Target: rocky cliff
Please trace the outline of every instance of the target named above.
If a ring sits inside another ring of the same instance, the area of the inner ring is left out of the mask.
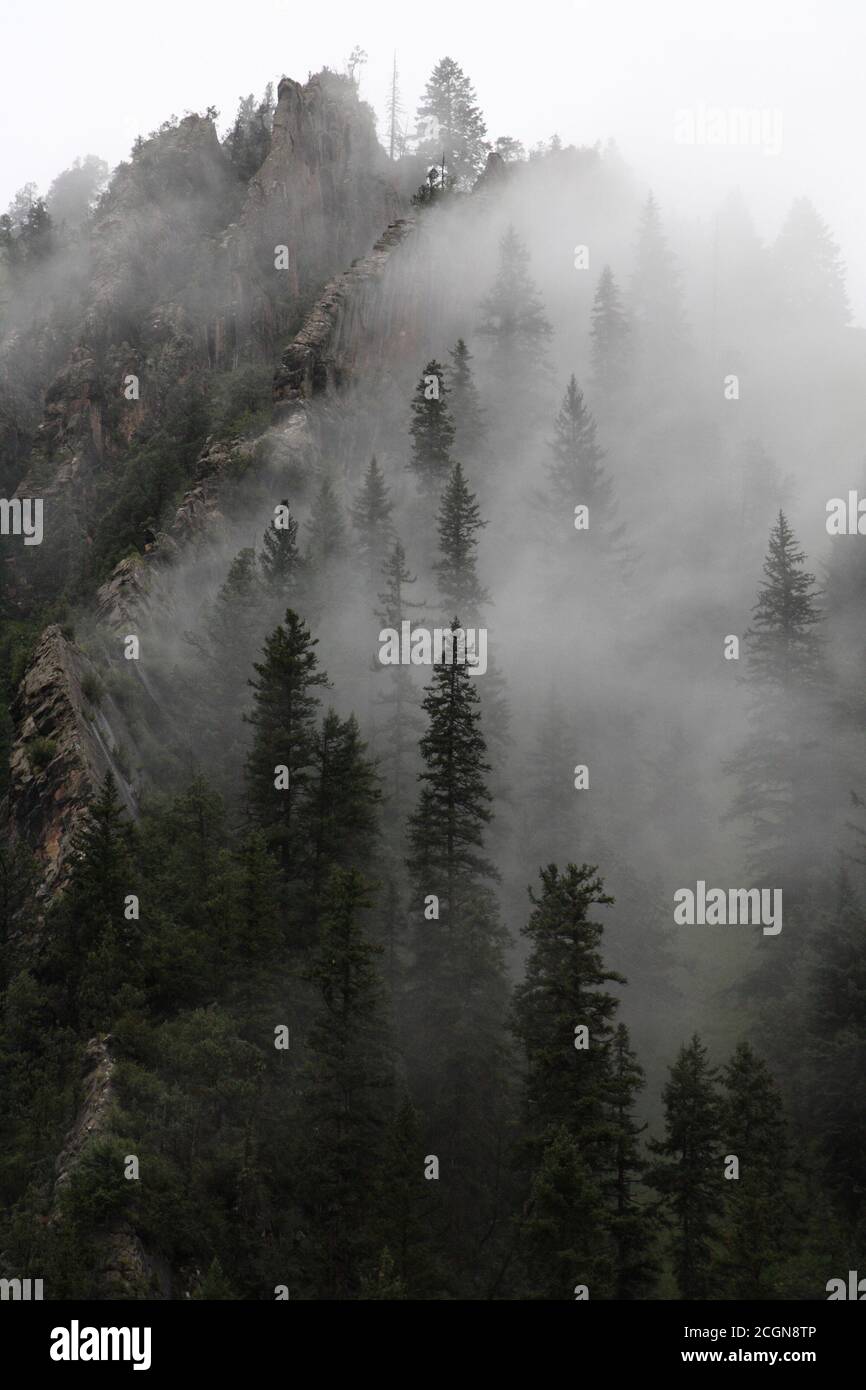
[[[215,376],[245,364],[268,364],[299,327],[322,286],[353,259],[367,252],[380,230],[396,218],[402,205],[387,159],[376,140],[374,119],[349,80],[326,72],[302,85],[285,78],[280,82],[270,152],[248,183],[240,179],[209,117],[190,115],[137,143],[130,160],[118,168],[74,260],[77,294],[65,294],[63,315],[44,307],[29,325],[28,352],[21,351],[28,329],[11,317],[0,350],[4,392],[41,398],[41,415],[19,478],[16,495],[42,498],[55,541],[54,552],[18,554],[6,578],[24,612],[35,594],[44,599],[69,575],[63,557],[87,555],[118,486],[129,489],[122,467],[131,449],[147,444],[161,427],[178,435],[186,416],[210,411]]]

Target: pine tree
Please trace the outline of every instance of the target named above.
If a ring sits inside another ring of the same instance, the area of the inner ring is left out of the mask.
[[[616,1028],[612,1041],[607,1106],[612,1133],[614,1165],[607,1196],[614,1210],[609,1221],[613,1247],[614,1296],[621,1300],[645,1297],[657,1274],[657,1265],[654,1257],[655,1219],[647,1204],[641,1202],[636,1190],[645,1168],[639,1136],[647,1126],[638,1124],[633,1115],[637,1094],[645,1084],[644,1074],[631,1047],[627,1027],[620,1022]]]
[[[846,290],[844,265],[841,261],[838,246],[812,204],[806,197],[796,199],[773,248],[772,256],[777,278],[781,314],[809,332],[822,333],[843,329],[850,320],[851,314]]]
[[[815,807],[826,773],[820,750],[808,734],[822,716],[820,701],[823,676],[820,638],[814,630],[820,621],[813,576],[803,568],[804,556],[782,511],[772,531],[752,627],[744,634],[746,678],[750,696],[750,734],[728,768],[739,776],[740,786],[731,813],[748,822],[749,865],[753,874],[769,875],[772,882],[791,888],[803,882],[813,847],[813,829],[806,829],[805,807]]]
[[[576,1140],[593,1173],[601,1173],[609,1140],[605,1101],[610,1075],[610,1053],[617,999],[604,988],[609,983],[624,983],[623,977],[605,969],[600,950],[603,926],[587,917],[592,907],[612,904],[593,866],[568,864],[563,874],[553,863],[540,871],[541,895],[529,891],[534,910],[522,931],[531,944],[524,979],[514,991],[514,1030],[526,1053],[524,1088],[524,1147],[533,1164],[554,1132],[562,1126]],[[588,1048],[577,1048],[576,1029],[588,1029]]]
[[[450,406],[456,427],[456,445],[461,457],[469,461],[478,457],[483,446],[487,430],[471,365],[473,358],[462,336],[449,353],[453,365],[448,373],[449,387],[451,398]]]
[[[351,509],[352,523],[358,535],[358,546],[361,563],[372,580],[378,573],[384,556],[393,536],[393,527],[390,519],[393,505],[389,498],[387,485],[374,454],[371,459],[363,484]]]
[[[235,784],[239,769],[236,733],[246,701],[248,675],[260,641],[260,619],[262,592],[254,548],[244,548],[235,557],[213,603],[205,613],[202,637],[190,632],[186,638],[197,648],[204,665],[204,679],[199,678],[190,692],[191,717],[195,725],[201,725],[201,735],[222,792],[228,796]]]
[[[611,1296],[613,1275],[607,1235],[607,1215],[603,1193],[574,1135],[563,1125],[550,1132],[531,1180],[530,1190],[519,1225],[520,1250],[526,1272],[528,1296],[533,1299],[573,1300],[577,1286],[584,1285],[591,1300]]]
[[[444,367],[434,359],[427,363],[417,386],[412,403],[412,423],[410,428],[413,444],[410,466],[414,471],[420,488],[427,497],[438,495],[447,478],[452,464],[451,453],[455,435],[455,428],[447,398],[449,394]]]
[[[805,554],[799,547],[784,514],[781,510],[770,536],[768,553],[763,566],[765,581],[761,586],[754,612],[754,626],[746,632],[747,662],[750,679],[757,685],[774,687],[777,692],[787,689],[793,680],[802,688],[814,685],[819,678],[821,645],[814,630],[822,616],[816,605],[815,576],[802,569]]]
[[[656,382],[665,361],[675,359],[684,345],[685,328],[679,270],[664,233],[658,205],[651,192],[644,207],[638,235],[635,265],[631,283],[631,315],[644,372],[652,371]]]
[[[333,869],[323,905],[321,946],[308,975],[320,1002],[307,1040],[310,1058],[302,1100],[302,1133],[301,1202],[306,1233],[305,1277],[309,1296],[330,1299],[357,1297],[365,1270],[376,1252],[374,1244],[375,1197],[393,1081],[382,991],[377,969],[378,950],[366,940],[361,921],[370,904],[368,884],[357,870]]]
[[[519,1224],[530,1279],[535,1282],[546,1257],[558,1291],[545,1296],[568,1298],[570,1286],[561,1284],[569,1269],[558,1265],[557,1250],[566,1250],[570,1259],[579,1258],[571,1280],[589,1284],[591,1297],[635,1297],[644,1292],[653,1273],[650,1219],[633,1192],[641,1165],[638,1141],[640,1130],[631,1114],[643,1076],[629,1047],[627,1030],[612,1023],[619,1001],[604,986],[625,981],[621,975],[606,969],[600,952],[603,926],[588,917],[591,908],[612,904],[593,866],[568,864],[563,874],[552,864],[541,870],[541,896],[529,891],[534,910],[522,932],[532,942],[525,977],[514,991],[513,1028],[526,1054],[520,1151],[529,1189],[528,1218]],[[556,1243],[560,1232],[574,1232],[575,1247]]]
[[[818,950],[810,963],[806,1011],[808,1076],[802,1109],[817,1133],[823,1162],[822,1187],[836,1199],[847,1225],[856,1230],[862,1229],[866,1210],[866,1123],[860,1098],[866,1048],[866,913],[846,874],[840,875],[827,925],[820,933]]]
[[[483,846],[483,830],[491,818],[485,775],[489,770],[484,739],[480,729],[480,701],[476,685],[465,664],[442,662],[435,669],[422,706],[429,724],[420,745],[424,766],[419,776],[421,791],[418,805],[409,822],[410,868],[416,878],[445,887],[447,920],[454,925],[462,888],[473,879],[494,877],[492,865],[478,852]],[[459,625],[456,618],[451,630],[456,631]]]
[[[400,118],[403,112],[398,84],[398,73],[395,50],[393,57],[391,87],[387,107],[389,127],[389,158],[392,162],[403,154],[400,132]]]
[[[253,745],[247,761],[248,806],[253,823],[265,832],[269,845],[278,855],[286,879],[298,876],[303,860],[304,828],[300,822],[299,805],[310,779],[316,747],[315,715],[319,702],[315,688],[329,685],[326,675],[319,671],[314,647],[318,644],[297,614],[289,608],[284,623],[265,639],[262,663],[253,663],[257,678],[249,682],[254,692],[254,708],[247,718],[254,730]]]
[[[49,937],[45,966],[46,976],[56,992],[57,1010],[62,1020],[78,1031],[108,1030],[122,985],[135,982],[139,974],[134,947],[140,944],[138,923],[124,919],[126,896],[135,892],[134,835],[130,822],[126,819],[114,780],[108,771],[73,837],[71,881],[55,909],[56,919]]]
[[[381,794],[376,767],[366,756],[366,745],[362,740],[354,714],[342,721],[332,708],[327,713],[315,742],[312,767],[305,791],[301,812],[309,838],[310,878],[313,897],[317,898],[332,867],[358,867],[369,864],[378,829],[377,809]]]
[[[308,536],[306,561],[317,575],[326,571],[332,563],[343,559],[347,552],[347,539],[342,511],[330,480],[323,477],[313,501],[307,527]]]
[[[549,445],[552,461],[548,468],[552,501],[557,513],[572,514],[577,503],[589,507],[589,535],[600,528],[609,532],[613,511],[612,485],[605,473],[603,463],[605,452],[598,444],[596,422],[572,373],[554,425],[554,438]]]
[[[436,161],[443,160],[450,175],[456,179],[459,186],[468,186],[484,165],[486,127],[478,105],[475,90],[459,65],[448,56],[438,62],[426,84],[424,96],[417,110],[418,129],[421,137],[417,152]]]
[[[390,1270],[390,1281],[397,1290],[394,1296],[405,1299],[436,1298],[440,1290],[440,1276],[430,1234],[441,1222],[442,1189],[439,1182],[419,1180],[425,1151],[420,1117],[409,1099],[404,1097],[392,1118],[385,1136],[382,1165],[376,1191],[378,1214],[376,1225],[377,1242],[382,1252],[374,1283],[381,1287],[381,1269]],[[368,1293],[367,1297],[383,1297],[380,1291]]]
[[[509,225],[500,242],[500,263],[492,290],[481,302],[482,317],[480,331],[491,336],[500,352],[512,359],[516,366],[519,356],[538,353],[553,331],[544,313],[540,296],[529,272],[529,253],[513,225]]]
[[[263,536],[259,561],[266,588],[284,603],[295,588],[303,570],[303,564],[298,545],[298,522],[291,512],[287,499],[282,499],[277,514]]]
[[[650,1152],[659,1160],[649,1169],[648,1181],[660,1194],[673,1226],[672,1255],[681,1299],[704,1299],[712,1297],[716,1288],[714,1253],[724,1201],[721,1141],[721,1105],[717,1087],[718,1073],[707,1061],[707,1051],[696,1034],[688,1045],[683,1045],[662,1093],[665,1113],[665,1139],[649,1141]]]
[[[789,1194],[786,1190],[788,1159],[788,1143],[780,1093],[767,1067],[746,1042],[741,1042],[723,1072],[724,1096],[722,1132],[726,1153],[739,1159],[739,1177],[726,1181],[727,1222],[720,1268],[728,1298],[756,1300],[783,1296],[778,1282],[781,1262],[790,1246]]]
[[[450,610],[457,609],[474,618],[481,605],[489,601],[489,595],[479,582],[476,565],[477,532],[488,523],[482,521],[475,494],[468,489],[460,462],[453,464],[441,501],[437,520],[440,558],[433,567],[439,578],[439,589]]]
[[[384,777],[388,795],[385,811],[386,822],[393,827],[398,822],[402,825],[407,812],[405,800],[409,787],[408,777],[414,763],[421,723],[414,683],[409,669],[402,665],[393,665],[386,668],[387,689],[376,692],[376,703],[382,710],[386,720],[387,756],[384,763]],[[378,596],[381,607],[375,611],[383,626],[399,632],[401,623],[424,606],[407,598],[405,589],[418,581],[409,571],[403,545],[396,539],[381,571],[385,586]]]
[[[436,667],[423,704],[430,723],[421,743],[423,763],[419,804],[409,823],[409,865],[413,888],[412,954],[402,1012],[409,1078],[414,1097],[426,1121],[428,1152],[439,1156],[447,1189],[447,1241],[456,1292],[479,1296],[501,1234],[504,1196],[504,1148],[508,1115],[507,1054],[502,1022],[507,1001],[504,967],[504,935],[494,899],[487,885],[496,872],[483,854],[483,832],[490,819],[484,742],[480,727],[479,697],[465,665],[443,663]]]
[[[615,402],[628,384],[630,369],[630,352],[631,342],[630,327],[618,288],[609,265],[605,265],[599,279],[592,308],[590,337],[591,341],[592,383],[603,404],[608,406]]]

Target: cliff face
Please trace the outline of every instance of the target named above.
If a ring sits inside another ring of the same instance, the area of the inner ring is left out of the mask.
[[[270,152],[248,185],[238,177],[209,117],[190,116],[142,141],[116,173],[75,263],[81,291],[65,303],[62,321],[49,315],[38,333],[46,363],[60,351],[63,360],[41,384],[42,413],[16,494],[44,499],[47,525],[63,532],[62,546],[87,551],[112,484],[132,446],[163,426],[174,431],[199,399],[207,409],[208,373],[272,361],[281,344],[297,329],[320,287],[355,257],[367,252],[378,232],[398,215],[400,199],[389,177],[390,164],[376,141],[374,119],[349,80],[325,73],[303,85],[284,78],[280,85]],[[31,585],[47,598],[53,580],[41,576],[45,555],[16,556],[9,589],[26,609]],[[38,352],[21,353],[22,329],[19,324],[0,345],[0,363],[13,391],[25,356],[31,396]],[[276,266],[275,247],[287,248]]]
[[[274,425],[260,440],[208,441],[198,463],[196,480],[179,504],[174,519],[145,554],[123,559],[97,593],[93,616],[97,639],[89,656],[55,625],[46,629],[21,684],[12,711],[15,730],[8,808],[13,828],[36,852],[44,868],[44,893],[60,884],[81,812],[106,771],[112,771],[130,815],[135,817],[148,759],[140,749],[140,724],[131,726],[116,690],[118,665],[143,682],[138,662],[120,660],[117,633],[136,632],[145,624],[174,625],[171,567],[197,546],[218,542],[224,530],[223,491],[239,458],[253,468],[277,468],[282,476],[310,477],[320,456],[320,409],[338,401],[360,370],[382,351],[379,332],[391,274],[415,231],[412,218],[392,223],[369,253],[328,284],[283,354],[274,376]],[[377,327],[373,337],[365,326],[368,320]]]
[[[123,713],[102,682],[93,663],[63,633],[57,625],[46,628],[17,693],[12,710],[15,734],[11,755],[8,809],[13,830],[35,851],[44,868],[43,896],[61,883],[80,814],[108,770],[112,773],[129,814],[137,815],[136,781],[127,761],[133,740]]]

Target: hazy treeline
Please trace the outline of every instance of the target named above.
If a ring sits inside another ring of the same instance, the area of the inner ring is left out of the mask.
[[[378,364],[309,411],[321,461],[314,477],[293,468],[277,429],[265,430],[267,372],[237,363],[199,392],[196,377],[135,458],[136,488],[113,488],[130,537],[164,527],[203,441],[217,429],[233,459],[221,536],[164,572],[172,621],[142,621],[138,664],[76,604],[119,556],[105,521],[101,555],[40,555],[31,613],[10,609],[9,672],[32,624],[59,612],[105,674],[85,695],[95,711],[110,692],[136,737],[117,774],[150,783],[138,824],[127,823],[110,778],[94,803],[69,883],[29,951],[33,865],[21,849],[7,856],[4,1022],[3,1260],[18,1272],[50,1272],[53,1296],[97,1296],[105,1233],[134,1230],[170,1297],[305,1298],[575,1298],[816,1298],[854,1263],[863,1226],[864,858],[860,536],[828,536],[825,503],[860,483],[861,332],[850,327],[839,249],[809,202],[797,202],[773,246],[762,246],[737,198],[723,206],[713,229],[673,227],[612,150],[551,147],[526,160],[508,144],[471,193],[485,150],[472,91],[440,63],[425,104],[459,83],[447,169],[419,191],[417,229],[360,315]],[[61,1194],[52,1192],[52,1167],[75,1110],[82,1049],[107,1033],[117,1068],[111,1128],[87,1149]],[[783,927],[675,924],[674,892],[697,885],[782,890]],[[381,663],[383,632],[413,626],[484,628],[488,669]],[[245,172],[259,159],[255,105],[231,145]],[[128,1154],[139,1158],[140,1181],[123,1177]]]

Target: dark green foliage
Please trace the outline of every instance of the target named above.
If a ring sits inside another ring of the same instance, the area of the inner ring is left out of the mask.
[[[393,527],[390,519],[393,505],[389,499],[388,488],[375,456],[371,458],[363,483],[352,509],[352,523],[357,535],[357,546],[361,564],[371,579],[378,575],[385,555],[393,536]]]
[[[315,650],[317,642],[297,614],[289,608],[284,622],[266,639],[262,662],[253,664],[257,677],[250,682],[254,692],[254,707],[247,720],[254,728],[253,746],[247,762],[247,784],[250,813],[254,823],[265,832],[270,846],[278,854],[285,878],[296,877],[302,864],[304,832],[299,822],[298,805],[310,780],[315,750],[315,718],[319,700],[316,690],[329,684],[326,675],[319,671]],[[277,767],[287,768],[287,788],[276,788]]]
[[[61,1021],[85,1030],[108,1030],[117,1005],[120,986],[133,984],[138,973],[136,963],[140,932],[137,922],[124,918],[125,897],[135,891],[132,867],[133,833],[123,811],[114,781],[107,772],[98,795],[93,801],[75,840],[70,884],[56,906],[43,972],[50,986],[53,1005]]]
[[[471,365],[473,358],[463,338],[459,338],[449,353],[452,363],[449,374],[450,405],[456,428],[456,448],[461,457],[470,461],[478,457],[486,437],[487,429]]]
[[[489,595],[479,582],[476,565],[477,532],[488,523],[482,520],[476,498],[467,485],[461,463],[453,464],[441,501],[437,521],[440,557],[434,566],[440,591],[449,611],[459,611],[474,620],[481,605],[489,600]]]
[[[438,495],[445,483],[452,464],[451,451],[455,436],[455,428],[447,398],[450,393],[446,381],[445,369],[433,358],[424,368],[412,402],[412,423],[410,429],[413,445],[410,466],[414,471],[420,488],[426,496]]]
[[[604,471],[604,451],[598,443],[596,423],[572,374],[554,424],[554,437],[549,446],[552,460],[548,467],[552,503],[559,514],[572,514],[577,503],[589,507],[589,534],[591,539],[597,529],[609,528],[612,514],[612,486]]]
[[[323,478],[314,498],[307,526],[307,543],[306,562],[314,572],[322,573],[332,564],[342,559],[347,554],[348,544],[343,514],[330,479]]]
[[[791,890],[806,877],[813,847],[810,830],[804,839],[805,807],[816,808],[819,792],[826,779],[826,762],[810,733],[823,712],[819,703],[824,677],[821,639],[815,630],[822,617],[815,601],[814,576],[803,568],[804,557],[782,511],[772,531],[752,627],[745,633],[746,673],[750,698],[750,733],[729,768],[738,775],[740,786],[731,813],[746,820],[751,870]]]
[[[792,1244],[792,1230],[789,1146],[780,1093],[767,1067],[747,1043],[741,1042],[723,1072],[724,1095],[722,1130],[725,1152],[739,1159],[739,1177],[725,1182],[727,1201],[726,1229],[720,1265],[728,1297],[740,1299],[763,1299],[780,1297],[779,1272]]]
[[[312,754],[312,765],[303,796],[301,811],[309,839],[309,875],[313,895],[318,896],[327,870],[333,865],[362,868],[369,865],[377,832],[377,805],[381,796],[376,768],[366,756],[366,745],[361,739],[357,721],[353,715],[342,721],[333,710],[329,710],[317,735]]]
[[[461,186],[469,185],[484,164],[486,127],[477,103],[474,88],[460,66],[452,58],[446,57],[438,62],[426,84],[424,96],[417,110],[420,143],[418,152],[438,161],[444,158],[447,171]],[[433,134],[427,133],[432,122]]]
[[[600,952],[603,927],[586,916],[592,906],[612,904],[592,866],[569,864],[562,874],[554,864],[540,871],[541,896],[529,893],[535,909],[523,931],[532,945],[525,980],[515,989],[515,1031],[524,1048],[527,1062],[524,1109],[526,1144],[536,1155],[553,1131],[562,1126],[579,1141],[582,1150],[591,1160],[597,1147],[608,1142],[604,1104],[617,999],[603,987],[609,983],[623,983],[622,977],[605,969]],[[579,1025],[589,1029],[589,1049],[575,1048],[575,1030]]]
[[[263,535],[259,561],[266,587],[273,596],[285,602],[303,575],[304,564],[297,545],[298,522],[291,512],[287,499],[282,499],[273,521]]]
[[[649,1148],[655,1159],[648,1173],[648,1180],[660,1195],[672,1229],[672,1256],[680,1297],[687,1299],[711,1299],[717,1292],[714,1255],[725,1201],[722,1154],[722,1113],[717,1071],[708,1062],[706,1049],[696,1034],[688,1045],[682,1046],[663,1091],[665,1114],[665,1138],[650,1141]]]
[[[489,769],[485,759],[486,747],[480,728],[479,694],[465,664],[443,663],[434,668],[433,678],[422,704],[429,723],[420,745],[424,767],[418,778],[422,786],[418,806],[410,820],[410,866],[415,877],[445,885],[449,916],[454,916],[458,888],[472,876],[491,877],[492,867],[478,852],[483,844],[483,829],[491,817],[485,774]]]
[[[275,107],[272,84],[268,83],[262,101],[257,104],[253,94],[240,98],[235,122],[225,140],[225,146],[232,163],[241,179],[247,181],[258,171],[270,150],[272,121]]]
[[[309,974],[317,995],[317,1009],[308,1038],[309,1058],[301,1108],[304,1132],[301,1206],[307,1233],[302,1264],[307,1296],[332,1299],[358,1296],[363,1268],[374,1257],[368,1240],[393,1082],[381,987],[376,966],[376,951],[363,936],[362,917],[369,905],[368,886],[358,871],[334,869],[323,904],[320,947]]]
[[[562,1126],[550,1132],[533,1175],[529,1195],[520,1224],[521,1249],[532,1298],[549,1300],[572,1300],[579,1285],[584,1286],[590,1299],[609,1297],[612,1275],[605,1231],[606,1216],[603,1196],[577,1141],[566,1127]]]

